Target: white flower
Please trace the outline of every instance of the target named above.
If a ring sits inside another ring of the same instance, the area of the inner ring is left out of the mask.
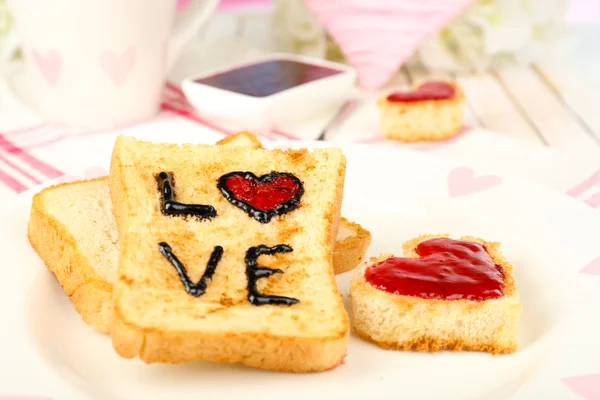
[[[314,16],[310,13],[302,0],[274,0],[273,5],[274,11],[272,16],[271,31],[275,46],[280,51],[290,51],[290,52],[321,57],[325,55],[327,45],[325,32]]]
[[[8,7],[6,0],[0,0],[0,37],[6,36],[11,30],[13,26],[12,22],[12,18],[10,13]]]
[[[418,51],[417,56],[428,68],[456,71],[467,69],[481,70],[493,64],[509,60],[519,63],[530,63],[543,54],[548,44],[556,40],[561,32],[562,22],[568,6],[568,0],[477,0],[458,20],[441,31]]]
[[[482,31],[485,53],[492,54],[504,51],[515,51],[525,45],[530,39],[532,34],[533,24],[526,12],[521,5],[521,0],[504,0],[498,2],[497,7],[485,15],[480,15],[466,16],[467,20]]]

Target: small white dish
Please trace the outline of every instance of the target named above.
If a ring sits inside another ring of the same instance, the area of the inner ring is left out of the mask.
[[[325,113],[330,113],[345,102],[352,92],[357,74],[351,66],[310,57],[280,53],[276,53],[184,79],[182,88],[188,100],[199,114],[218,122],[235,124],[250,129],[260,130],[284,125],[312,118]]]

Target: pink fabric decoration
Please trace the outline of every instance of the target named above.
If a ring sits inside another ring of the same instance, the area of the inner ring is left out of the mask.
[[[465,10],[474,0],[374,0],[370,1],[358,0],[305,0],[307,7],[335,40],[349,63],[356,69],[361,86],[370,90],[378,89],[385,84],[398,69],[415,51],[423,42],[437,32]]]

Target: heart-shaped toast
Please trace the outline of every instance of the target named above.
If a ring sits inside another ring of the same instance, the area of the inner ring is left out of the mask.
[[[297,208],[304,191],[302,182],[296,177],[290,173],[273,172],[258,177],[251,172],[241,172],[237,171],[223,175],[219,180],[217,185],[226,199],[232,204],[241,209],[261,223],[268,223],[273,216],[285,214]]]
[[[420,258],[410,258],[392,257],[371,266],[365,270],[365,279],[373,286],[380,290],[394,294],[418,297],[427,299],[458,300],[462,299],[479,301],[497,298],[503,296],[504,282],[504,275],[501,267],[496,265],[484,245],[475,242],[445,238],[434,238],[419,243],[415,249]]]
[[[400,91],[392,93],[386,97],[389,102],[410,102],[434,100],[445,100],[454,98],[456,94],[456,91],[454,86],[446,82],[440,81],[432,81],[424,83],[413,90],[408,92],[404,92]]]

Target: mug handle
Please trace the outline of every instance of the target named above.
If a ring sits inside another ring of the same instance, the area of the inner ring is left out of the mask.
[[[177,14],[174,25],[174,29],[168,42],[167,71],[171,70],[181,51],[185,45],[213,13],[218,6],[219,0],[188,0],[185,8]]]

